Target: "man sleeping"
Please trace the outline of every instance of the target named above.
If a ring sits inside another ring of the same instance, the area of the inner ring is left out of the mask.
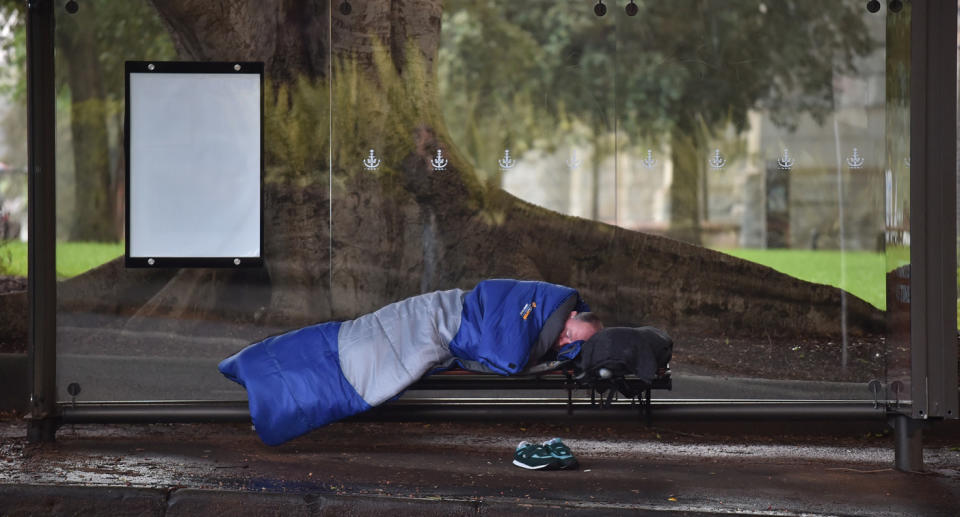
[[[510,375],[534,369],[541,361],[573,359],[579,353],[581,344],[603,327],[573,288],[543,282],[496,279],[483,281],[470,291],[455,289],[422,294],[386,306],[374,312],[349,321],[321,323],[271,337],[247,347],[218,364],[220,373],[246,387],[252,420],[259,436],[267,445],[277,445],[322,426],[372,408],[394,398],[428,372],[458,366],[473,371]]]

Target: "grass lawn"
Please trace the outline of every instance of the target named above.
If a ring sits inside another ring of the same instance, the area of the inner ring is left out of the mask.
[[[56,271],[57,277],[61,279],[72,277],[89,270],[124,254],[124,243],[57,242]],[[0,245],[0,274],[23,276],[27,276],[27,243],[18,241],[2,241]]]
[[[885,277],[887,269],[886,257],[883,253],[869,252],[847,252],[843,254],[837,250],[743,249],[720,249],[721,252],[768,266],[776,270],[806,281],[840,287],[880,309],[885,309]],[[843,262],[844,268],[840,270]]]
[[[887,266],[887,258],[883,253],[865,252],[845,252],[845,265],[846,277],[841,281],[841,255],[839,251],[734,249],[718,249],[718,251],[768,266],[779,271],[803,280],[845,288],[850,293],[885,311],[885,272],[909,263],[909,248],[894,248],[890,253],[891,265]],[[960,304],[958,304],[957,315],[958,328],[960,328]],[[960,292],[960,269],[958,269],[958,292]]]

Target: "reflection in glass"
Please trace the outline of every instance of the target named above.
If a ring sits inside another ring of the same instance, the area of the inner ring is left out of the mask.
[[[122,11],[107,1],[83,3],[77,15],[58,13],[59,65],[58,232],[60,239],[118,241],[116,196],[123,165],[119,67],[125,59],[265,60],[267,73],[265,103],[265,269],[243,273],[203,270],[128,272],[114,263],[63,283],[59,319],[60,385],[80,382],[85,398],[237,398],[243,394],[214,370],[215,361],[266,335],[317,321],[351,318],[413,294],[456,287],[468,289],[486,277],[538,279],[577,287],[609,326],[657,325],[675,337],[675,398],[867,399],[869,379],[908,381],[908,343],[892,337],[908,324],[901,288],[909,274],[908,89],[909,6],[899,13],[870,14],[860,1],[777,2],[685,0],[637,3],[636,17],[616,8],[600,18],[579,2],[491,0],[438,0],[416,4],[356,0],[346,16],[331,2],[320,12],[309,2],[238,2],[236,17],[217,29],[199,23],[211,7],[192,0],[129,2]],[[94,360],[109,366],[99,378],[88,373]]]
[[[837,388],[836,398],[871,397],[860,382],[885,377],[884,160],[885,83],[904,80],[904,68],[887,69],[888,22],[854,2],[759,3],[682,1],[641,3],[636,18],[618,12],[602,18],[579,17],[575,6],[533,1],[525,13],[504,14],[510,2],[450,2],[445,3],[438,72],[445,122],[458,149],[470,158],[475,170],[518,197],[535,205],[642,233],[620,231],[589,278],[577,278],[594,289],[601,312],[618,324],[655,323],[681,337],[675,364],[680,373],[856,382]],[[653,238],[652,233],[721,251],[780,270],[786,277],[745,263],[729,269],[705,250]],[[498,145],[509,145],[521,165],[500,175],[483,164]],[[767,396],[785,393],[770,387]]]

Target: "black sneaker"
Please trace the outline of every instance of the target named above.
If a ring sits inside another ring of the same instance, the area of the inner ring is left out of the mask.
[[[577,469],[579,465],[578,461],[573,455],[571,450],[557,437],[543,443],[543,447],[549,451],[553,457],[560,461],[560,469]]]
[[[513,464],[522,468],[536,470],[550,470],[557,469],[562,467],[561,461],[556,457],[544,445],[533,444],[523,440],[518,446],[515,453]]]

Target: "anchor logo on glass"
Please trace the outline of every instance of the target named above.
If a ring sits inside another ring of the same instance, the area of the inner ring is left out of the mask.
[[[858,148],[853,148],[853,152],[851,156],[847,158],[846,162],[851,169],[859,169],[863,167],[865,160],[859,153]]]
[[[653,157],[652,150],[648,148],[646,158],[641,160],[641,164],[647,169],[652,169],[657,165],[658,161]]]
[[[508,170],[513,168],[516,164],[516,160],[511,158],[509,149],[504,150],[504,157],[498,161],[501,170]]]
[[[572,170],[579,168],[582,162],[577,156],[576,152],[572,152],[570,157],[566,161],[568,168]]]
[[[723,169],[726,164],[726,160],[721,154],[721,153],[718,147],[708,162],[711,168],[719,170],[719,169]]]
[[[782,155],[777,159],[778,169],[790,171],[795,163],[793,158],[789,155],[789,150],[785,148]]]
[[[375,156],[375,151],[370,148],[368,157],[363,160],[363,164],[366,169],[370,171],[373,171],[377,169],[381,163],[381,160]]]
[[[448,163],[448,160],[443,157],[442,150],[438,148],[436,158],[431,160],[431,164],[435,172],[436,171],[443,171]]]

